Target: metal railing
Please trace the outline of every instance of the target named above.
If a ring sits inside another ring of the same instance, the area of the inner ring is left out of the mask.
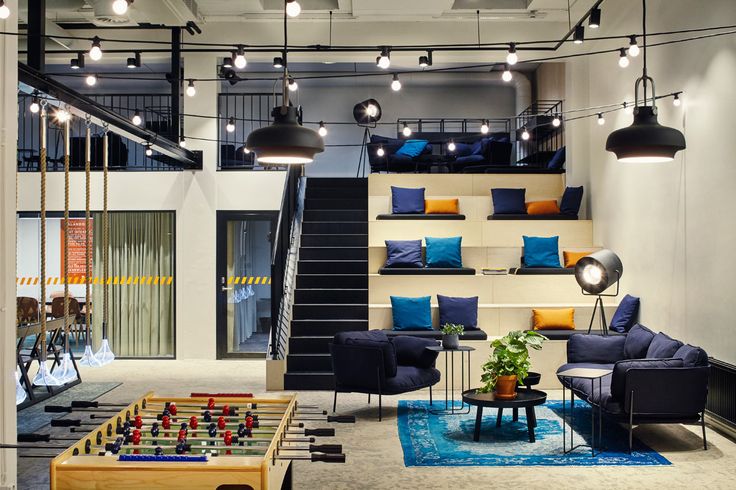
[[[545,152],[554,152],[564,145],[564,120],[558,128],[551,125],[555,115],[563,113],[563,100],[540,100],[531,105],[517,116],[514,121],[514,128],[517,138],[516,153],[517,161]],[[523,128],[527,129],[530,135],[529,140],[523,140],[520,135]]]
[[[284,188],[281,210],[279,214],[275,236],[273,243],[271,269],[271,330],[269,352],[271,359],[285,359],[292,314],[292,307],[294,300],[295,283],[300,242],[306,178],[302,176],[303,166],[289,166]]]
[[[403,138],[402,131],[405,123],[412,129],[412,137],[421,136],[431,142],[445,142],[451,138],[474,137],[481,135],[481,126],[485,121],[489,127],[488,133],[509,133],[512,129],[512,120],[508,118],[494,118],[490,119],[472,118],[398,118],[396,125],[397,137]]]

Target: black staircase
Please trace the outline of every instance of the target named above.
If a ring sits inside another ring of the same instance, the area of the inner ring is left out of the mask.
[[[368,258],[367,179],[347,178],[308,178],[307,181],[295,295],[284,385],[286,390],[331,390],[334,385],[328,345],[335,333],[368,329]]]

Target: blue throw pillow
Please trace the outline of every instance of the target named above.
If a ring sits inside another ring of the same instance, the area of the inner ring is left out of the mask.
[[[559,236],[547,237],[531,237],[523,235],[524,249],[524,267],[561,268],[558,244]]]
[[[478,308],[478,297],[450,297],[437,294],[439,309],[439,323],[441,327],[448,323],[463,325],[465,330],[477,330]]]
[[[577,216],[582,202],[583,194],[584,190],[583,185],[579,187],[566,187],[561,200],[560,209],[561,214],[573,216]]]
[[[424,213],[425,207],[425,188],[403,188],[391,186],[392,200],[392,214],[419,214]]]
[[[647,351],[650,344],[655,335],[651,330],[644,326],[636,323],[627,334],[624,346],[624,355],[626,359],[642,359],[646,357]]]
[[[672,357],[683,360],[683,365],[687,367],[693,367],[708,366],[708,354],[701,348],[687,344],[685,344],[678,349]]]
[[[609,326],[610,329],[617,332],[622,333],[629,331],[633,325],[636,319],[640,304],[640,298],[626,294],[616,310]]]
[[[419,156],[425,149],[428,143],[428,140],[406,140],[400,149],[395,153],[401,155],[405,155],[413,158]]]
[[[485,145],[485,141],[482,139],[473,143],[471,147],[471,155],[480,155],[482,156],[484,151]]]
[[[671,338],[665,334],[660,332],[655,335],[647,349],[646,358],[661,359],[668,359],[673,357],[674,355],[683,344],[679,341]]]
[[[471,155],[473,152],[473,147],[471,144],[463,143],[456,143],[456,148],[454,152],[451,153],[458,157],[463,157]]]
[[[393,323],[393,330],[432,330],[431,309],[430,296],[418,297],[417,298],[405,297],[391,296]]]
[[[547,166],[548,169],[561,169],[565,163],[566,153],[566,148],[563,146],[557,150],[554,154],[552,158],[548,163]]]
[[[421,240],[385,240],[387,251],[387,260],[384,267],[423,268],[422,253],[422,249]]]
[[[431,268],[462,268],[461,247],[462,237],[458,236],[459,237],[441,238],[425,237],[426,249],[426,267]]]
[[[493,210],[494,214],[527,214],[525,203],[525,189],[494,188],[496,189],[491,189],[493,205]]]

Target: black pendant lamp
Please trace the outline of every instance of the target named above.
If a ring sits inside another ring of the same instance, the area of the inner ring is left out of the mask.
[[[289,105],[287,50],[287,25],[286,0],[284,6],[284,40],[282,94],[282,104],[272,110],[274,121],[271,125],[251,132],[248,136],[246,143],[246,148],[254,153],[259,162],[269,164],[304,164],[312,162],[316,153],[324,152],[324,144],[323,140],[316,131],[303,127],[299,121],[298,108]]]
[[[658,163],[672,161],[676,153],[686,148],[685,137],[679,130],[658,124],[657,116],[656,97],[654,80],[647,73],[646,11],[646,0],[643,1],[643,74],[635,83],[635,97],[634,120],[630,126],[616,130],[607,137],[606,150],[615,153],[619,162],[634,163]],[[640,83],[643,87],[642,105],[639,105],[639,89]],[[651,105],[647,105],[648,99],[648,84],[651,84]]]

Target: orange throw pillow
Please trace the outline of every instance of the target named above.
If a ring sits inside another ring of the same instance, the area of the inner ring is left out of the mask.
[[[575,267],[578,261],[582,258],[586,256],[591,254],[593,252],[583,252],[567,251],[563,251],[563,255],[564,265],[565,268],[571,268]]]
[[[539,215],[560,214],[560,209],[556,200],[547,200],[543,201],[526,202],[527,214],[532,215]]]
[[[565,308],[561,309],[533,309],[533,326],[534,330],[556,329],[575,329],[574,318],[574,308]]]
[[[459,201],[456,197],[455,199],[429,199],[425,200],[425,214],[459,214]]]

